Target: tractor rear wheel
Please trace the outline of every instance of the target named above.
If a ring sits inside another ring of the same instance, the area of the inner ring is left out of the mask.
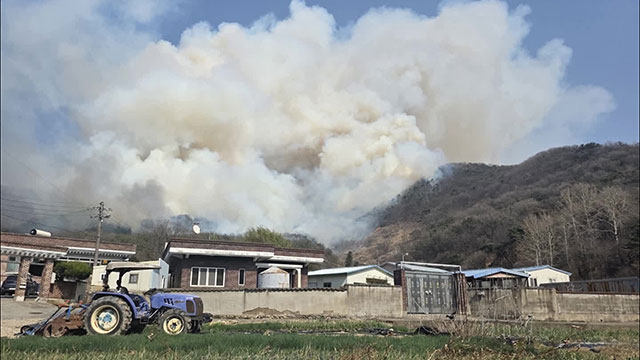
[[[183,311],[178,309],[169,309],[163,313],[160,317],[158,322],[161,329],[166,333],[170,335],[177,335],[191,332],[191,320],[189,316]]]
[[[105,296],[93,301],[87,309],[85,313],[84,322],[85,328],[90,334],[111,335],[116,335],[125,334],[128,330],[132,321],[132,312],[129,306],[124,300],[114,296]]]

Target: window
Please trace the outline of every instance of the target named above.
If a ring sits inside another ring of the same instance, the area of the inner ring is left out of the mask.
[[[128,283],[131,284],[137,284],[138,282],[138,274],[129,274],[129,278]]]
[[[387,280],[386,279],[376,278],[368,278],[370,277],[366,278],[366,283],[369,284],[376,284],[385,285],[387,284]]]
[[[239,269],[239,273],[238,284],[244,286],[245,284],[245,269]]]
[[[225,269],[223,268],[195,267],[192,267],[191,274],[191,286],[205,286],[224,287]]]
[[[330,288],[332,287],[332,283],[330,282],[324,282],[323,285],[324,288]]]
[[[18,272],[19,270],[19,261],[17,257],[13,256],[9,256],[7,264],[6,272],[10,273],[13,272]]]

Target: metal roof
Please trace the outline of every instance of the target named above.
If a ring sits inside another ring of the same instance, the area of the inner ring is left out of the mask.
[[[309,272],[307,276],[329,275],[346,274],[350,274],[366,270],[373,269],[377,269],[391,276],[392,276],[392,273],[384,269],[377,265],[364,265],[362,266],[348,267],[334,268],[318,270]]]
[[[401,263],[390,262],[385,263],[389,264],[401,269],[413,271],[417,271],[434,273],[451,274],[451,272],[449,271],[433,267],[422,266],[399,262]]]
[[[528,278],[530,275],[523,272],[508,269],[500,267],[495,267],[497,268],[478,269],[462,270],[466,277],[471,277],[475,279],[481,278],[503,272],[504,273],[512,275],[517,276]]]
[[[540,265],[538,266],[532,266],[528,267],[516,268],[512,269],[512,270],[524,272],[534,271],[544,269],[551,269],[570,276],[572,273],[567,271],[556,268],[550,265]]]

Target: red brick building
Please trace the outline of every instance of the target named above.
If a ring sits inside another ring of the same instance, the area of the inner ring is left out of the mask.
[[[40,284],[39,297],[48,298],[52,289],[52,276],[54,261],[73,261],[92,262],[95,249],[95,240],[88,240],[58,237],[45,237],[1,232],[0,237],[0,282],[4,280],[10,274],[18,274],[17,284],[25,284],[30,273]],[[136,245],[128,244],[101,242],[98,257],[99,261],[126,261],[136,253]],[[23,300],[25,289],[18,286],[15,291],[15,300]]]
[[[162,257],[170,266],[170,278],[169,287],[176,288],[248,289],[261,287],[259,283],[260,274],[268,269],[278,268],[288,281],[285,287],[296,288],[307,288],[308,265],[312,263],[322,263],[324,259],[324,250],[278,248],[268,244],[194,240],[190,239],[173,239],[166,244]]]

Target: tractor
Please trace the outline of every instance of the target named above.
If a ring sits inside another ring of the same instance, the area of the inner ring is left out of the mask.
[[[116,335],[142,331],[147,324],[156,324],[166,333],[172,335],[187,333],[196,333],[200,331],[202,324],[212,322],[212,315],[208,313],[203,313],[203,302],[201,298],[193,295],[172,293],[161,293],[153,289],[144,293],[144,296],[137,294],[129,293],[128,289],[122,285],[123,275],[131,271],[158,269],[160,266],[128,262],[112,262],[106,265],[106,273],[103,279],[103,290],[92,294],[90,302],[84,311],[84,328],[89,334]],[[114,272],[118,274],[117,286],[115,290],[109,288],[109,276]]]

